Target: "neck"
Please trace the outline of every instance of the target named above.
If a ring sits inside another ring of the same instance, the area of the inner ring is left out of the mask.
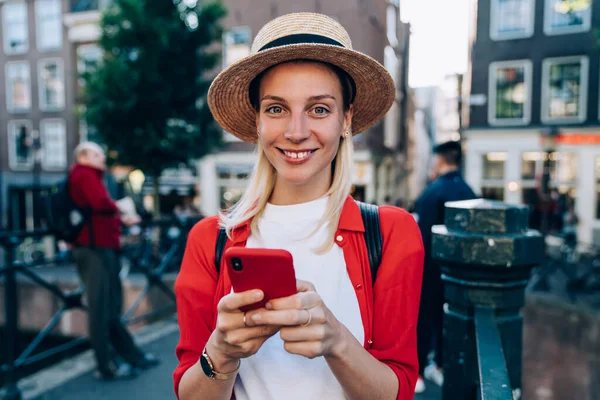
[[[312,201],[324,196],[327,192],[331,184],[331,173],[326,179],[320,179],[319,182],[309,182],[302,184],[293,184],[277,177],[274,189],[269,200],[270,203],[276,205],[289,205],[305,203]]]
[[[445,166],[441,166],[439,172],[439,176],[445,175],[445,174],[456,171],[459,169],[458,166],[448,165],[443,165]]]

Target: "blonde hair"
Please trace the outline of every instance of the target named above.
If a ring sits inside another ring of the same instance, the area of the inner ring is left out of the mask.
[[[225,228],[229,239],[235,227],[251,219],[251,233],[259,236],[258,221],[262,215],[274,188],[277,172],[267,158],[259,141],[257,147],[258,159],[250,178],[248,188],[237,203],[224,213],[220,213],[220,225]],[[327,225],[328,239],[318,248],[314,250],[318,253],[323,253],[327,251],[333,246],[335,233],[337,229],[343,206],[350,192],[352,183],[351,178],[351,171],[353,160],[353,144],[351,131],[349,137],[341,140],[336,156],[333,162],[333,173],[331,186],[324,196],[329,196],[325,214],[313,232],[317,232],[322,226]]]

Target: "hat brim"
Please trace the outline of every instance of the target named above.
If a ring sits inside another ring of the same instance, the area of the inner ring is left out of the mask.
[[[349,74],[354,81],[356,88],[352,125],[353,134],[361,133],[378,122],[388,112],[396,97],[395,84],[388,71],[374,59],[360,52],[337,46],[321,44],[292,44],[265,50],[249,56],[233,64],[221,72],[212,83],[208,93],[208,103],[214,118],[222,128],[244,141],[253,142],[257,141],[256,124],[256,113],[249,99],[249,85],[255,77],[269,67],[291,60],[304,59],[326,62],[337,66]]]

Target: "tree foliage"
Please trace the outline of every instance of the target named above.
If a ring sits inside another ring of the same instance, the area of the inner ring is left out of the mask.
[[[97,68],[83,76],[85,83],[83,98],[85,106],[84,118],[101,141],[108,146],[118,163],[137,167],[157,178],[164,169],[202,157],[221,142],[221,131],[213,120],[205,99],[210,83],[207,75],[215,70],[221,54],[209,50],[211,44],[220,41],[222,32],[219,21],[227,12],[219,1],[199,4],[197,0],[115,0],[102,16],[100,45],[104,54]]]

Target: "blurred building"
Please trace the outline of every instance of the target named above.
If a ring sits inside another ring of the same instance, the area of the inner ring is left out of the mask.
[[[463,83],[463,102],[464,138],[466,145],[466,178],[485,197],[513,203],[528,203],[532,208],[531,225],[546,231],[560,231],[564,212],[573,202],[579,219],[579,241],[600,244],[600,105],[599,101],[600,53],[595,31],[600,27],[600,1],[586,0],[574,2],[559,0],[480,0],[473,2],[473,8],[469,67]]]
[[[339,21],[348,30],[355,49],[371,56],[386,66],[394,78],[398,89],[397,102],[382,122],[354,138],[356,150],[353,178],[353,196],[364,201],[382,203],[388,195],[393,201],[406,195],[410,157],[408,152],[404,151],[409,140],[408,130],[411,124],[410,99],[407,83],[408,26],[399,21],[399,0],[370,0],[351,2],[340,0],[301,2],[290,0],[225,0],[225,4],[230,11],[224,22],[226,32],[223,37],[223,68],[249,54],[252,41],[259,29],[271,19],[291,12],[316,12],[328,15]],[[205,157],[198,163],[202,208],[205,213],[212,214],[236,201],[242,194],[255,161],[254,145],[242,142],[224,131],[227,146],[218,153]]]
[[[31,229],[39,225],[39,208],[35,207],[37,200],[35,187],[53,182],[63,177],[72,158],[72,150],[78,141],[78,122],[73,110],[75,105],[75,54],[67,36],[67,30],[63,24],[64,14],[70,11],[70,3],[66,0],[0,0],[0,94],[0,156],[0,227],[10,227],[16,229]]]
[[[448,141],[456,141],[460,140],[460,113],[459,100],[461,95],[460,90],[462,79],[462,75],[458,74],[452,74],[445,77],[442,81],[439,86],[420,87],[414,88],[417,110],[422,111],[428,134],[433,143],[442,143]]]

